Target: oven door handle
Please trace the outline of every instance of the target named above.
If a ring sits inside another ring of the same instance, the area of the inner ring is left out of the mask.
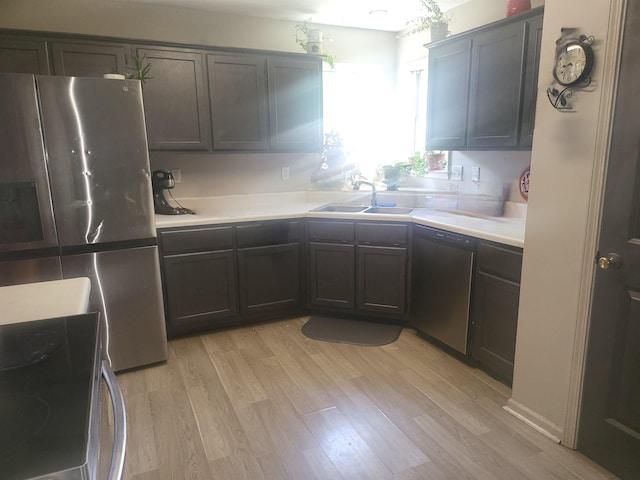
[[[121,388],[109,363],[105,359],[102,362],[102,374],[107,384],[112,401],[114,417],[114,441],[113,452],[108,476],[108,480],[121,480],[124,466],[127,436],[126,425],[127,427],[125,404]]]

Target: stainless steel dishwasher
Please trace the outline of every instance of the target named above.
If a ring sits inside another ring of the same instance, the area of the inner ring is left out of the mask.
[[[471,296],[471,285],[476,242],[474,238],[414,224],[413,240],[412,291],[410,325],[419,332],[465,355],[468,350],[469,317]]]

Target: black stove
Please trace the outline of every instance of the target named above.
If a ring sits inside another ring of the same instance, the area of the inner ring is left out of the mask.
[[[98,313],[73,316],[0,326],[0,478],[10,480],[34,479],[44,476],[57,479],[78,478],[78,472],[90,477],[96,463],[99,410],[100,361],[99,322]]]

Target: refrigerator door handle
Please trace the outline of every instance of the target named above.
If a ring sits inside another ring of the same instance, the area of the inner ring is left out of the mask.
[[[103,359],[101,370],[108,387],[112,402],[114,417],[114,440],[113,452],[108,476],[108,480],[121,480],[124,466],[126,450],[127,433],[126,430],[126,412],[123,394],[119,384],[111,367],[107,361]]]

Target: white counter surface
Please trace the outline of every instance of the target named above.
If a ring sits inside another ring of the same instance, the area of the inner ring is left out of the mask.
[[[8,324],[87,313],[89,295],[91,286],[89,277],[76,278],[16,285],[12,286],[0,287],[0,324]]]
[[[397,202],[399,206],[415,207],[408,215],[325,212],[312,212],[313,209],[329,203],[343,203],[367,205],[371,194],[367,192],[321,192],[311,191],[273,194],[236,195],[215,197],[178,199],[181,205],[195,211],[196,215],[155,215],[156,228],[184,227],[203,225],[292,218],[339,218],[360,220],[364,219],[384,221],[403,221],[438,228],[465,235],[518,247],[524,247],[525,217],[489,217],[477,215],[468,215],[461,212],[441,211],[417,207],[413,204],[402,205],[401,201]],[[408,202],[415,201],[414,197],[406,196]],[[382,194],[378,201],[384,201]]]

